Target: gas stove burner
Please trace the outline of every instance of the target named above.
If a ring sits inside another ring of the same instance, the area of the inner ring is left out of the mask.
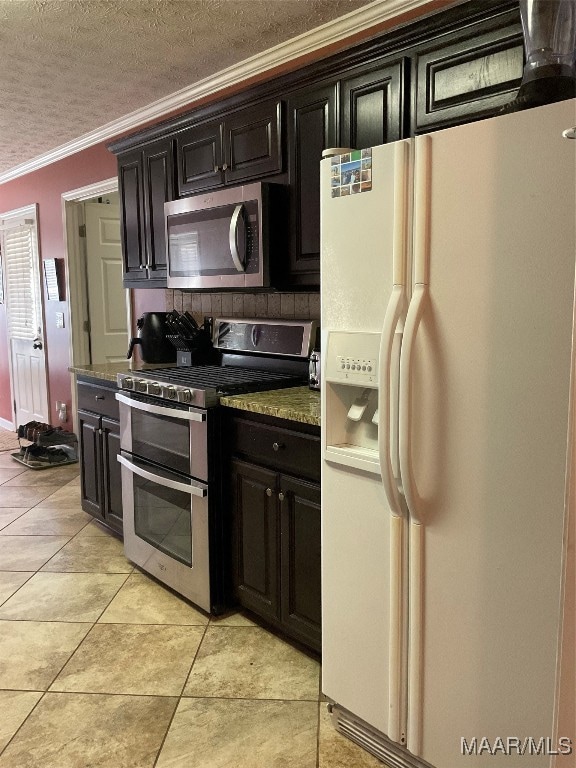
[[[171,401],[203,407],[208,407],[217,404],[221,396],[303,385],[303,380],[301,376],[270,371],[244,368],[206,365],[187,368],[169,368],[138,372],[132,375],[122,374],[118,375],[118,385],[121,390],[136,392]]]
[[[303,385],[307,382],[309,353],[311,340],[316,329],[316,322],[309,320],[299,321],[235,319],[217,318],[214,324],[214,348],[220,356],[220,365],[200,365],[159,368],[118,375],[118,386],[122,390],[178,404],[205,408],[217,405],[221,396]]]

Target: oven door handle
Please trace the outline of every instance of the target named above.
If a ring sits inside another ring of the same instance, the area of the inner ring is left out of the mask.
[[[181,410],[168,407],[165,407],[143,402],[126,396],[121,393],[116,393],[115,397],[120,402],[131,408],[148,412],[149,413],[171,417],[172,418],[191,421],[202,422],[206,420],[206,414],[202,412]]]
[[[118,455],[117,460],[131,472],[165,487],[201,497],[207,497],[207,488],[199,486],[182,483],[165,478],[141,468],[128,460],[123,455]]]

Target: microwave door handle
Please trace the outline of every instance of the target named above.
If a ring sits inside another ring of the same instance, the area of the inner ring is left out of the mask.
[[[116,393],[115,397],[119,402],[124,404],[133,409],[140,410],[145,412],[182,420],[202,422],[206,420],[206,413],[189,411],[155,405],[137,400],[126,396],[121,393]]]
[[[204,487],[182,483],[159,476],[140,467],[131,462],[122,455],[118,455],[117,460],[131,472],[160,485],[167,487],[171,489],[178,490],[195,496],[206,497],[207,493],[206,487]]]
[[[238,248],[238,234],[244,235],[243,204],[238,204],[235,208],[230,222],[229,239],[230,253],[236,269],[239,272],[245,272],[245,267],[244,263],[245,253],[240,255]]]

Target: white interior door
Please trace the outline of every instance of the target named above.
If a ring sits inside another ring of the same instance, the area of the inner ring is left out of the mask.
[[[122,257],[120,239],[120,226],[118,206],[114,204],[94,203],[85,203],[87,271],[88,300],[91,335],[91,360],[92,364],[121,361],[126,359],[128,344],[127,300],[122,281]]]
[[[43,328],[42,294],[40,279],[40,266],[35,217],[35,209],[31,213],[32,218],[24,218],[22,213],[16,218],[12,215],[2,216],[2,237],[10,358],[16,425],[24,424],[32,420],[49,422],[48,393]]]

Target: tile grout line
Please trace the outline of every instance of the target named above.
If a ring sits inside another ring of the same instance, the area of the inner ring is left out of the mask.
[[[316,724],[315,749],[309,753],[313,763],[318,768],[320,757],[320,717],[321,693],[319,680],[318,697],[294,698],[239,696],[189,696],[185,695],[186,686],[199,657],[202,646],[212,628],[225,631],[233,630],[264,629],[259,626],[228,624],[219,624],[209,617],[206,623],[194,624],[138,622],[101,622],[102,618],[119,593],[126,585],[131,576],[141,572],[134,568],[128,573],[124,572],[80,571],[51,571],[42,569],[68,545],[79,537],[92,521],[88,520],[80,530],[70,536],[62,546],[34,571],[16,571],[11,573],[30,573],[25,582],[16,589],[0,606],[4,604],[20,591],[36,574],[43,573],[53,575],[58,573],[71,574],[79,573],[124,576],[124,578],[95,619],[91,621],[65,621],[39,620],[43,623],[82,624],[89,625],[89,629],[56,673],[45,690],[31,692],[40,694],[39,698],[25,718],[0,751],[0,755],[4,753],[36,710],[39,704],[46,699],[46,694],[76,696],[110,696],[158,699],[175,699],[175,706],[166,726],[155,756],[149,767],[157,766],[179,708],[184,700],[197,700],[267,702],[314,704],[316,711],[314,720]],[[96,627],[102,625],[132,626],[137,625],[149,627],[194,627],[203,629],[201,637],[178,695],[126,693],[109,693],[94,691],[50,691],[51,687],[83,646]],[[49,498],[51,494],[25,511],[16,520],[30,511],[37,508]],[[7,621],[33,622],[38,620],[24,619],[5,619]],[[59,534],[21,534],[29,537]],[[2,689],[20,692],[26,692],[21,689]],[[304,654],[310,659],[319,661],[312,656]],[[283,637],[277,639],[285,641]]]

